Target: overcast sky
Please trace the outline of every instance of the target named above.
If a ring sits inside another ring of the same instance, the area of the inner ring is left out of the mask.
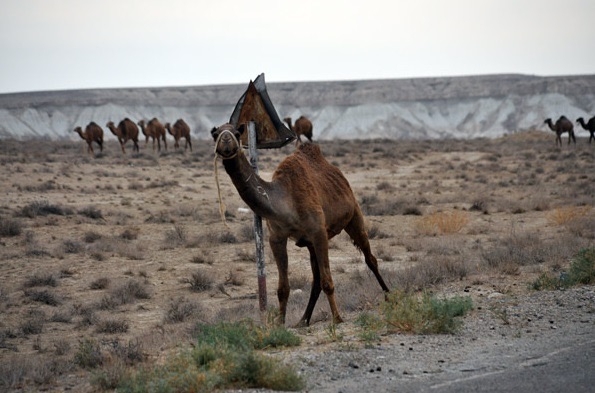
[[[294,0],[0,0],[0,93],[28,91],[89,88],[177,86],[246,83],[264,71],[267,82],[373,79],[448,76],[501,73],[519,73],[540,75],[595,74],[595,0],[353,0]]]

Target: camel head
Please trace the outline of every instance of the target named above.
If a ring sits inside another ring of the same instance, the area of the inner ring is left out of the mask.
[[[76,126],[78,127],[75,127],[73,131],[80,134],[82,133],[82,128],[80,126]]]
[[[106,127],[115,135],[116,135],[116,128],[113,122],[111,121],[110,121],[106,123]]]
[[[146,127],[145,126],[145,122],[144,120],[140,120],[136,123],[142,128]]]
[[[223,160],[234,158],[241,150],[240,137],[244,130],[243,126],[240,130],[234,128],[232,124],[226,123],[217,128],[216,126],[210,131],[216,144],[215,149],[216,154],[220,156]]]
[[[169,122],[168,122],[164,124],[164,128],[167,130],[170,135],[175,136],[173,130],[172,132],[171,126]]]

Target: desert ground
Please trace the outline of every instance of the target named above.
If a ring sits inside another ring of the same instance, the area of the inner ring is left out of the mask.
[[[520,340],[541,341],[582,336],[592,347],[595,340],[595,289],[591,286],[562,290],[535,291],[533,284],[542,274],[562,275],[580,249],[595,246],[595,149],[581,133],[576,145],[555,146],[553,132],[530,131],[493,139],[453,140],[340,140],[319,142],[326,159],[344,172],[365,214],[372,247],[389,288],[429,292],[442,296],[471,296],[475,308],[463,320],[463,329],[454,335],[420,336],[400,333],[384,334],[372,345],[360,337],[355,321],[362,312],[376,312],[385,297],[361,256],[344,233],[331,240],[329,253],[338,304],[345,323],[332,327],[325,295],[320,296],[311,326],[294,330],[303,340],[299,347],[269,353],[295,365],[306,379],[309,391],[358,391],[344,381],[375,377],[370,384],[381,391],[414,380],[472,368],[466,355],[487,344],[505,346]],[[75,360],[81,344],[94,339],[103,353],[117,357],[123,347],[134,365],[159,363],[178,350],[192,346],[192,326],[198,322],[232,321],[246,318],[261,321],[258,305],[252,212],[247,211],[220,162],[214,161],[213,140],[195,140],[193,153],[182,149],[157,152],[142,143],[140,153],[123,155],[116,141],[108,141],[102,152],[90,155],[84,141],[0,140],[0,391],[98,391],[91,383],[92,370],[80,366]],[[298,323],[307,303],[311,276],[307,251],[289,243],[291,294],[286,325]],[[261,177],[270,179],[276,166],[295,149],[293,144],[277,150],[260,150],[259,165]],[[269,247],[265,243],[268,307],[277,308],[276,288],[277,272]],[[220,220],[215,164],[227,221]],[[388,356],[399,357],[391,367]]]

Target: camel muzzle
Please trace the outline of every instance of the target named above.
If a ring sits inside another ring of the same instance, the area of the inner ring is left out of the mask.
[[[223,159],[229,159],[235,157],[237,154],[240,146],[238,141],[231,131],[227,130],[223,130],[217,138],[216,143],[216,153]]]

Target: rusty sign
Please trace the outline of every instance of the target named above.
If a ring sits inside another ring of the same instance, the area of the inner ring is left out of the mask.
[[[249,122],[254,122],[256,129],[256,147],[260,149],[278,148],[287,144],[296,139],[295,133],[288,128],[280,119],[273,105],[267,92],[263,73],[258,76],[254,82],[250,81],[248,88],[238,101],[232,114],[229,122],[237,128],[246,127]],[[248,133],[244,132],[241,137],[241,143],[248,146]]]

